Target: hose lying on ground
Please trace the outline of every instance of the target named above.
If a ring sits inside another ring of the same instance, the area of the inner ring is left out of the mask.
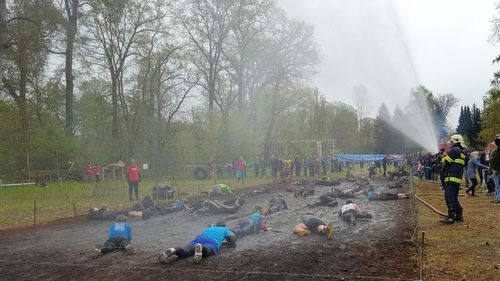
[[[420,194],[415,194],[415,198],[419,200],[421,202],[427,206],[432,210],[438,214],[444,217],[448,216],[448,215],[438,210],[430,204],[422,199],[418,196]]]

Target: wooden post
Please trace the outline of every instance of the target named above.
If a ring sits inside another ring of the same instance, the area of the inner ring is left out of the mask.
[[[34,201],[33,216],[33,225],[37,224],[36,223],[36,219],[37,207],[37,203],[35,199]]]
[[[421,244],[424,245],[425,241],[424,243],[425,235],[425,231],[422,231],[421,236]]]
[[[74,213],[75,218],[77,216],[76,207],[75,203],[73,202],[72,202]]]

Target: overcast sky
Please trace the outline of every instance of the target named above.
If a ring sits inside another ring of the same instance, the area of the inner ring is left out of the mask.
[[[454,129],[458,121],[460,106],[475,103],[482,107],[482,97],[489,88],[489,81],[497,67],[491,63],[495,56],[500,54],[500,45],[494,46],[487,41],[491,32],[491,23],[496,0],[407,0],[401,1],[379,0],[277,0],[278,5],[285,10],[290,17],[301,19],[314,26],[321,59],[317,74],[313,80],[314,85],[331,101],[338,100],[353,105],[352,90],[355,85],[364,84],[368,90],[372,104],[371,115],[375,116],[380,102],[386,102],[391,109],[398,103],[405,106],[411,88],[418,84],[422,84],[436,94],[452,93],[460,99],[460,104],[450,115],[449,121]]]

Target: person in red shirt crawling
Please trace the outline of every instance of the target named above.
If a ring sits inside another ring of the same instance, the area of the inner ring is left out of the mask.
[[[133,201],[132,194],[133,190],[134,191],[136,200],[139,200],[138,196],[139,188],[139,183],[141,180],[141,175],[140,170],[134,159],[132,159],[129,164],[126,168],[126,172],[129,188],[129,195],[130,201]]]
[[[94,172],[93,166],[91,162],[90,162],[86,165],[85,170],[85,172],[87,176],[88,181],[90,184],[93,180]]]

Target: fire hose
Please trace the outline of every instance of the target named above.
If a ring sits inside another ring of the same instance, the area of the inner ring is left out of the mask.
[[[426,195],[424,194],[414,194],[415,198],[417,199],[432,210],[438,214],[444,217],[448,216],[448,215],[440,211],[430,204],[419,197],[419,195]]]

